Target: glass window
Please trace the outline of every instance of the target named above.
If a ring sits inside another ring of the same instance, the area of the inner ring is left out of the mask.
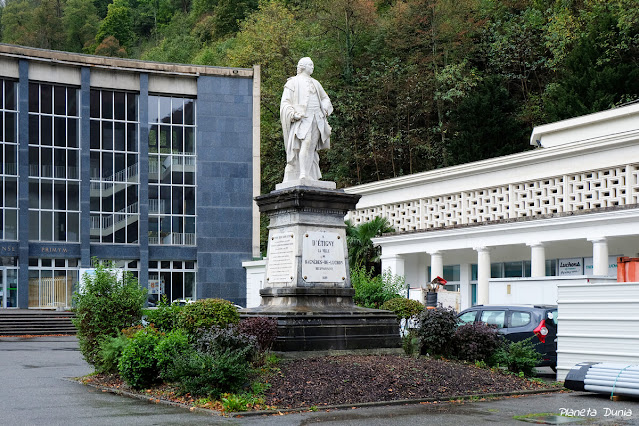
[[[504,262],[504,278],[512,278],[523,277],[522,261],[516,262]]]
[[[515,311],[511,311],[510,327],[520,327],[525,326],[529,324],[531,320],[531,315],[529,312]]]
[[[90,240],[96,242],[122,244],[138,244],[139,238],[139,175],[138,164],[139,160],[138,143],[138,95],[134,93],[105,90],[91,90],[91,164],[91,194],[90,199],[91,219]]]
[[[499,328],[504,328],[505,324],[505,310],[485,310],[481,312],[480,321],[489,325],[495,325]]]
[[[474,322],[476,317],[477,313],[476,311],[469,311],[459,316],[458,319],[461,324],[465,324]]]
[[[195,149],[195,141],[194,100],[186,98],[159,96],[150,96],[148,105],[149,111],[149,229],[148,234],[149,244],[170,245],[195,245],[196,213],[196,199],[195,174],[196,170]]]
[[[491,278],[502,278],[504,277],[503,272],[503,264],[501,263],[492,263],[491,266]]]
[[[79,271],[78,267],[79,263],[77,259],[71,259],[29,258],[29,308],[69,308],[71,305],[73,293],[78,287]]]
[[[75,242],[79,241],[79,175],[79,137],[78,126],[79,120],[77,106],[79,90],[73,87],[58,85],[30,83],[29,142],[29,196],[30,222],[29,239],[37,241],[46,241]]]
[[[16,98],[18,88],[16,82],[10,80],[0,79],[0,193],[0,239],[7,240],[17,240],[18,232],[18,205],[17,201],[18,191],[17,165],[18,161],[17,109]]]
[[[448,281],[460,281],[460,265],[445,265],[443,268],[443,278]]]
[[[149,293],[148,300],[150,304],[154,304],[158,302],[164,294],[169,301],[190,300],[195,299],[196,289],[196,265],[195,261],[149,261]]]

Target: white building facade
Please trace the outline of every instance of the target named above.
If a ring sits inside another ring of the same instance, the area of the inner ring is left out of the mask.
[[[535,150],[351,187],[344,191],[363,195],[355,209],[347,216],[355,225],[379,216],[387,218],[397,232],[373,240],[382,250],[382,267],[404,277],[415,293],[434,277],[442,276],[449,281],[448,289],[460,292],[460,309],[476,304],[501,303],[556,303],[556,277],[582,278],[593,283],[607,281],[616,276],[616,256],[636,257],[639,251],[639,103],[598,113],[535,127],[530,138]]]

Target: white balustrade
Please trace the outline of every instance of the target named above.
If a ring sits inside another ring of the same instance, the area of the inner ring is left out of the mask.
[[[560,213],[564,213],[631,204],[639,204],[639,164],[632,164],[543,178],[529,181],[515,182],[493,187],[466,190],[455,193],[443,194],[363,208],[349,213],[348,217],[355,225],[369,221],[378,216],[386,217],[397,232],[402,232],[502,220],[511,218],[532,217]]]

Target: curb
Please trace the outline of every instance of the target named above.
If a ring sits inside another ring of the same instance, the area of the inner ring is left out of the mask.
[[[225,417],[225,415],[221,412],[214,410],[196,407],[182,403],[168,400],[158,397],[135,393],[91,383],[84,383],[74,378],[65,378],[65,380],[96,389],[106,393],[110,393],[156,404],[161,404],[185,409],[189,411],[207,414],[212,416]]]
[[[540,389],[506,392],[479,394],[474,394],[436,398],[406,399],[386,401],[379,401],[363,403],[329,405],[317,407],[317,411],[324,410],[334,410],[372,407],[405,405],[438,402],[443,403],[460,400],[470,400],[476,398],[494,398],[524,395],[533,395],[545,393],[560,392],[566,388],[555,387],[555,388]],[[238,412],[228,413],[227,416],[232,417],[248,417],[297,413],[304,412],[311,412],[310,407],[302,408],[280,409],[269,410]]]
[[[227,417],[253,417],[271,415],[279,415],[306,412],[312,412],[309,407],[251,411],[224,413],[214,410],[196,407],[189,405],[152,396],[144,395],[94,384],[92,383],[85,383],[73,378],[66,378],[66,380],[97,389],[102,391],[132,398],[156,404],[162,404],[186,409],[192,412],[204,413],[212,416]],[[317,411],[322,410],[334,410],[360,408],[417,404],[435,402],[448,402],[460,400],[467,400],[485,398],[496,398],[514,396],[533,395],[546,393],[559,392],[566,389],[562,387],[556,387],[552,388],[527,390],[518,391],[463,395],[438,398],[405,399],[385,401],[381,401],[347,404],[329,405],[317,407]]]

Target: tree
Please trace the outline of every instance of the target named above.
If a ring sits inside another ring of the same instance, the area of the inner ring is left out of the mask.
[[[99,24],[99,20],[96,9],[92,0],[67,0],[63,10],[62,22],[66,38],[65,43],[65,49],[76,52],[80,52],[88,49],[91,43],[95,41],[95,37],[97,33]]]
[[[77,334],[81,353],[88,363],[93,364],[98,360],[99,344],[102,339],[108,336],[115,337],[125,328],[136,325],[142,320],[142,309],[148,293],[146,289],[140,287],[136,278],[126,272],[120,280],[112,267],[98,264],[93,276],[86,274],[82,277],[83,288],[73,294],[75,316],[73,322],[77,329]]]
[[[261,3],[258,10],[249,16],[241,25],[241,30],[237,35],[232,46],[226,51],[226,65],[245,67],[250,67],[254,64],[261,64],[261,132],[262,190],[267,192],[273,190],[276,184],[282,181],[286,158],[279,116],[279,104],[282,91],[288,76],[295,75],[297,62],[301,57],[309,55],[307,40],[305,36],[302,23],[279,1]],[[319,63],[315,60],[317,73]]]
[[[454,124],[452,135],[448,141],[447,152],[449,164],[460,164],[514,153],[529,149],[528,139],[529,129],[518,117],[518,105],[506,89],[500,77],[494,76],[486,79],[473,91],[463,98],[451,116],[451,120]]]
[[[120,57],[124,58],[127,57],[127,52],[120,44],[116,38],[112,36],[107,36],[101,43],[95,47],[95,54],[101,56]]]
[[[24,45],[48,49],[61,49],[64,38],[61,21],[61,3],[57,0],[14,0],[7,3],[3,11],[2,21],[4,42]]]
[[[101,23],[95,40],[100,44],[106,37],[113,36],[123,47],[130,47],[134,40],[134,34],[132,30],[132,18],[131,11],[126,0],[114,0],[108,7],[108,11],[106,16]]]
[[[385,233],[394,232],[394,228],[389,223],[387,219],[379,216],[369,221],[355,226],[349,221],[346,222],[347,227],[346,232],[347,243],[348,247],[349,263],[351,269],[358,269],[364,267],[366,271],[372,268],[376,268],[378,275],[381,271],[381,266],[379,262],[381,251],[379,247],[374,247],[372,239],[380,236]]]

